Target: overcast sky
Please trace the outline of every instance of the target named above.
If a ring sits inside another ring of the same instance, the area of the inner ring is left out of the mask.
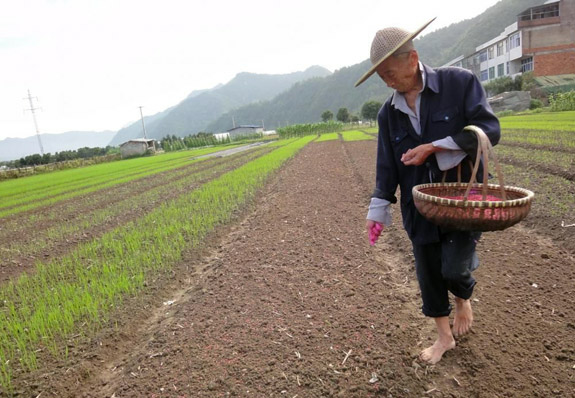
[[[387,26],[398,26],[412,31],[432,17],[438,17],[423,34],[475,16],[499,1],[423,0],[296,0],[284,1],[262,0],[0,0],[0,138],[32,136],[36,133],[28,101],[24,100],[29,89],[34,99],[40,133],[60,133],[68,131],[90,131],[117,130],[140,118],[140,105],[145,115],[154,114],[180,102],[193,90],[206,89],[229,81],[239,72],[279,74],[301,71],[312,65],[320,65],[332,71],[359,63],[368,58],[371,41],[376,31]]]

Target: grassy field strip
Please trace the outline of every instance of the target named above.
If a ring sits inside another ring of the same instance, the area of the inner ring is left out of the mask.
[[[256,191],[263,186],[268,176],[315,137],[309,136],[277,149],[224,175],[177,199],[166,203],[137,220],[103,235],[100,239],[81,245],[71,254],[47,264],[40,264],[34,275],[24,275],[0,288],[0,301],[3,305],[0,312],[0,382],[5,390],[11,390],[12,366],[33,370],[36,366],[36,350],[43,347],[56,354],[66,354],[57,342],[79,328],[78,323],[83,322],[87,330],[98,326],[121,300],[124,295],[136,293],[151,274],[167,270],[180,259],[184,250],[197,246],[207,234],[217,226],[231,219],[235,211],[252,198]]]
[[[299,140],[299,137],[293,137],[295,138],[291,138],[274,141],[266,145],[269,147],[279,147],[289,145]]]
[[[328,133],[324,134],[321,134],[317,140],[314,142],[321,142],[334,140],[338,140],[339,138],[339,137],[338,133]]]
[[[351,141],[370,140],[374,140],[376,139],[372,136],[361,131],[356,130],[353,130],[349,131],[345,131],[341,133],[342,137],[344,141]]]
[[[144,158],[131,159],[119,162],[113,162],[77,169],[70,169],[39,176],[34,176],[24,179],[7,181],[0,185],[2,189],[0,197],[3,201],[0,208],[5,208],[22,198],[29,198],[44,197],[81,188],[91,187],[105,181],[110,181],[118,178],[123,179],[132,177],[136,178],[140,175],[148,175],[154,171],[160,172],[198,161],[192,159],[197,155],[197,151],[187,152],[182,152],[163,154],[148,158],[153,160],[146,163]],[[215,148],[210,148],[208,152],[213,152]]]
[[[560,112],[538,113],[523,115],[500,117],[500,122],[502,130],[512,129],[529,130],[562,131],[575,132],[575,111],[570,111],[566,112]]]
[[[532,211],[530,217],[535,217],[539,214],[546,214],[564,220],[567,224],[575,223],[575,206],[574,183],[563,178],[534,170],[527,170],[522,167],[518,167],[503,163],[502,165],[502,171],[505,177],[505,185],[510,185],[523,187],[532,191],[536,194],[532,206]],[[559,222],[557,227],[560,227]]]
[[[93,178],[104,174],[110,178],[116,175],[126,175],[130,173],[159,166],[163,168],[167,164],[176,164],[180,162],[185,162],[199,153],[195,151],[180,151],[182,152],[167,153],[161,154],[151,157],[136,158],[114,162],[103,163],[82,168],[61,170],[50,173],[48,178],[46,175],[37,175],[28,177],[24,179],[14,179],[10,181],[3,181],[0,185],[0,199],[5,200],[15,195],[28,194],[47,189],[56,189],[62,185],[68,186],[76,183],[80,183],[85,180],[93,180]],[[216,148],[209,148],[209,152],[213,152]],[[198,154],[204,154],[203,150]]]
[[[119,184],[107,191],[95,192],[94,194],[85,196],[82,200],[67,201],[65,204],[48,207],[44,211],[31,213],[14,218],[5,220],[4,228],[0,229],[0,240],[3,235],[3,229],[8,229],[16,231],[29,229],[31,224],[39,224],[58,220],[74,218],[91,207],[95,209],[101,207],[102,200],[108,202],[123,200],[123,196],[139,190],[146,189],[160,185],[165,185],[184,177],[190,174],[216,167],[222,163],[235,162],[239,157],[246,156],[254,156],[250,153],[263,150],[258,148],[225,158],[212,157],[201,162],[193,162],[181,167],[167,171],[157,177],[133,180],[126,184]],[[141,186],[145,186],[145,188],[138,188]]]
[[[104,208],[98,209],[85,202],[82,209],[76,209],[76,217],[64,223],[59,223],[46,230],[33,232],[28,237],[33,243],[28,240],[24,242],[14,242],[7,239],[0,243],[0,249],[3,253],[2,264],[23,256],[35,256],[49,249],[59,242],[68,239],[73,239],[74,235],[82,233],[89,233],[93,230],[120,216],[126,216],[134,212],[134,202],[152,205],[165,201],[168,196],[173,196],[196,188],[207,180],[211,179],[228,169],[236,168],[250,161],[270,150],[266,148],[259,148],[250,152],[231,156],[209,168],[193,172],[188,171],[175,173],[177,178],[170,177],[172,181],[168,184],[161,185],[144,191],[135,196],[130,195]],[[20,222],[16,228],[25,230],[32,227]],[[14,233],[13,229],[8,225],[9,232]],[[136,208],[136,211],[141,211],[141,208]],[[95,238],[92,233],[90,238]]]
[[[98,164],[81,168],[61,170],[41,175],[35,175],[21,179],[5,180],[0,183],[0,199],[5,200],[16,195],[28,195],[35,192],[50,189],[58,190],[62,186],[77,186],[86,180],[93,181],[95,177],[106,176],[111,179],[117,176],[124,176],[156,168],[165,170],[173,166],[187,163],[195,157],[216,152],[233,147],[213,147],[196,150],[175,152],[158,154],[154,156],[137,158]]]
[[[570,131],[553,130],[553,131],[527,129],[523,130],[513,129],[506,129],[502,131],[501,143],[519,143],[537,146],[543,146],[575,149],[575,125],[573,127],[574,130]]]
[[[185,158],[180,156],[179,161],[174,163],[167,163],[160,166],[155,164],[146,166],[142,165],[138,171],[134,171],[133,169],[118,171],[118,166],[122,166],[122,162],[115,162],[107,164],[101,164],[80,169],[68,170],[37,176],[30,177],[20,180],[12,180],[1,183],[2,191],[0,198],[5,197],[0,204],[0,218],[10,215],[55,203],[59,201],[113,186],[153,175],[161,172],[188,165],[192,163],[203,161],[207,158],[193,159],[188,154]],[[86,169],[90,177],[75,181],[73,179],[69,185],[57,182],[62,179],[61,173],[76,172]],[[12,182],[19,182],[26,181],[29,185],[28,191],[24,188],[18,187],[20,192],[16,195],[10,195]],[[33,184],[38,181],[41,187],[53,178],[56,182],[57,187],[53,189],[48,188],[40,189]],[[97,171],[87,170],[97,167]],[[192,151],[195,157],[198,151]],[[39,181],[35,179],[37,177],[44,179]],[[209,148],[214,152],[215,148]],[[165,155],[157,155],[160,157]]]
[[[375,127],[363,128],[362,131],[368,134],[377,134],[378,132],[378,128],[376,125]]]
[[[539,150],[528,149],[506,144],[500,144],[495,147],[496,155],[504,159],[514,159],[525,164],[550,168],[555,168],[575,174],[575,155],[572,153],[552,151],[550,150]]]

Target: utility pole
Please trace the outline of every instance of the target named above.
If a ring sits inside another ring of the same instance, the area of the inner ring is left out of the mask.
[[[29,88],[28,91],[28,97],[23,99],[25,100],[28,99],[30,105],[30,109],[25,109],[31,111],[33,118],[37,137],[40,149],[41,155],[44,155],[44,151],[40,136],[39,130],[35,114],[35,111],[41,108],[35,108],[33,105],[32,97]]]
[[[141,120],[143,128],[144,139],[147,139],[146,131],[145,126],[142,110],[142,106],[139,106],[141,116]]]
[[[235,122],[234,116],[232,116],[232,120],[233,128],[235,128],[236,127]]]

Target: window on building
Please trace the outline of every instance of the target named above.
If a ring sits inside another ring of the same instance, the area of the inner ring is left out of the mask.
[[[487,52],[488,51],[484,50],[480,52],[479,57],[479,62],[482,62],[487,61]]]
[[[505,72],[504,71],[504,64],[502,63],[497,66],[497,76],[499,77],[504,76]]]
[[[520,21],[528,21],[545,18],[558,17],[560,12],[559,1],[551,4],[545,4],[541,6],[537,7],[533,7],[518,15]]]
[[[490,67],[489,70],[489,79],[491,79],[495,78],[495,67]]]
[[[488,59],[493,59],[494,57],[494,48],[493,46],[488,48]]]
[[[480,73],[480,80],[483,81],[487,81],[488,79],[488,71],[486,70],[482,70]]]
[[[512,49],[520,46],[521,45],[520,38],[520,33],[518,32],[516,32],[509,37],[509,48]]]
[[[501,56],[504,55],[504,42],[502,41],[497,44],[497,56]]]
[[[531,57],[527,57],[529,58],[522,59],[521,62],[521,73],[531,71],[533,70],[533,58]]]

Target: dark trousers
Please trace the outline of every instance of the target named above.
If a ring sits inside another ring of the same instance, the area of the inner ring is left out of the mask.
[[[479,263],[475,250],[476,244],[481,236],[480,232],[451,231],[440,235],[440,242],[422,245],[413,244],[413,251],[415,258],[416,272],[420,288],[423,303],[422,310],[423,314],[430,317],[437,317],[448,316],[452,310],[449,301],[448,292],[462,299],[470,299],[476,282],[472,275],[472,271],[478,267]]]

